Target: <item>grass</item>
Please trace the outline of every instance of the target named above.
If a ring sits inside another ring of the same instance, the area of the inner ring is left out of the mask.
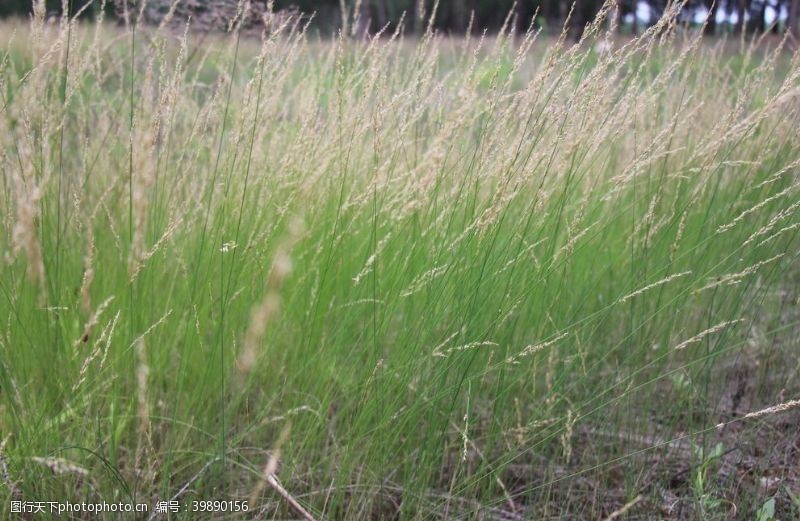
[[[557,517],[791,518],[800,514],[791,436],[797,390],[797,297],[800,55],[763,42],[705,42],[698,33],[684,31],[668,13],[656,28],[599,54],[592,43],[607,37],[599,21],[580,45],[504,35],[460,41],[441,37],[314,40],[296,26],[275,27],[259,41],[236,33],[197,41],[193,34],[143,27],[5,22],[0,63],[0,163],[3,173],[0,225],[0,427],[3,515],[12,515],[12,501],[143,502],[177,499],[183,507],[174,519],[221,518],[220,512],[192,512],[196,500],[250,501],[241,518],[295,516],[287,496],[319,519],[523,519]],[[746,415],[784,402],[785,408]]]

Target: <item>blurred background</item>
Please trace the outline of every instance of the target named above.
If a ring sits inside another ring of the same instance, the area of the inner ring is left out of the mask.
[[[497,32],[508,18],[511,30],[524,31],[532,25],[551,34],[560,32],[573,5],[572,0],[440,0],[433,25],[441,32],[463,35],[469,28],[475,33],[485,30]],[[277,0],[274,8],[279,11],[299,13],[311,19],[310,30],[325,34],[333,34],[347,23],[341,12],[349,12],[352,25],[349,29],[355,33],[375,33],[384,28],[391,32],[402,19],[407,32],[422,31],[434,7],[434,0]],[[701,26],[708,19],[705,31],[709,35],[771,32],[779,35],[787,33],[795,40],[800,32],[800,0],[688,0],[680,19],[687,24]],[[636,34],[656,21],[667,6],[667,0],[619,0],[617,13],[618,29],[622,34]],[[221,18],[216,14],[234,9],[238,0],[181,0],[180,18],[191,14],[194,20]],[[576,0],[574,4],[574,12],[568,23],[569,34],[576,39],[602,6],[602,0]],[[100,9],[101,0],[46,0],[47,13],[58,16],[67,4],[72,12],[87,18],[95,17]],[[32,9],[32,0],[0,0],[0,17],[28,16]],[[167,13],[173,0],[148,0],[146,17],[152,22]],[[108,1],[106,9],[111,16],[121,17],[124,0]],[[130,11],[137,11],[137,0],[127,0]],[[255,7],[265,7],[267,0],[251,0]]]

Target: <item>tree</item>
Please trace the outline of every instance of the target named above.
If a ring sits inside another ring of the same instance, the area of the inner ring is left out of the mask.
[[[467,28],[470,16],[474,16],[475,30],[497,31],[512,10],[514,24],[510,29],[519,32],[528,28],[538,8],[538,23],[550,34],[558,34],[567,20],[568,13],[572,10],[567,29],[574,39],[580,39],[587,24],[593,20],[604,0],[516,0],[453,0],[439,0],[433,26],[439,31],[456,34],[463,33]],[[374,32],[387,25],[391,32],[405,12],[408,31],[419,35],[426,29],[436,0],[275,0],[275,10],[285,12],[294,8],[305,14],[315,13],[314,22],[316,30],[330,34],[339,29],[341,22],[341,5],[345,6],[352,22],[358,21],[357,26],[349,28],[359,34]],[[681,21],[690,22],[698,10],[708,10],[709,16],[705,31],[709,36],[720,32],[716,20],[719,9],[736,13],[738,21],[734,30],[758,33],[766,30],[766,14],[768,9],[789,13],[786,22],[772,26],[773,31],[785,30],[791,33],[793,44],[800,40],[800,0],[689,0],[681,17]],[[180,0],[178,13],[191,12],[197,26],[216,17],[223,5],[226,12],[240,0]],[[27,16],[31,13],[32,0],[0,0],[0,16]],[[97,14],[101,0],[68,0],[71,13],[83,12],[86,18]],[[636,12],[637,0],[617,0],[617,27],[623,19]],[[655,18],[660,17],[670,0],[645,0]],[[149,13],[168,10],[173,0],[147,0]],[[44,0],[48,14],[59,15],[62,8],[62,0]],[[267,0],[250,0],[253,8],[257,12],[266,8]],[[108,4],[126,1],[134,7],[144,0],[109,0]],[[353,12],[358,4],[358,13]]]
[[[706,22],[705,30],[705,34],[712,36],[716,34],[717,28],[717,23],[716,21],[719,8],[720,0],[705,0],[705,5],[708,11],[708,19]]]
[[[800,40],[800,0],[791,0],[788,12],[787,28],[794,40],[793,44],[797,45],[797,41]]]

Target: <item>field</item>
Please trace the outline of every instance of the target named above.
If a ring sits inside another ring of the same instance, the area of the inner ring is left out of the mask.
[[[610,38],[602,21],[589,28],[581,44],[529,34],[456,39],[438,35],[318,39],[290,20],[271,19],[262,38],[237,31],[205,38],[184,29],[33,19],[0,24],[0,513],[13,518],[20,501],[147,503],[149,513],[69,513],[75,519],[594,519],[797,519],[800,515],[799,244],[800,216],[800,55],[771,40],[708,40],[668,16],[634,40]],[[178,501],[180,513],[155,514],[158,501]]]

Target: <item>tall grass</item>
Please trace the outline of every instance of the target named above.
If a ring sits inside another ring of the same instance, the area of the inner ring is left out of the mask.
[[[742,414],[797,398],[796,356],[800,146],[800,56],[759,42],[709,42],[677,25],[674,10],[635,40],[614,42],[599,19],[579,43],[538,40],[536,33],[455,40],[428,33],[417,42],[392,34],[361,41],[312,39],[297,23],[270,21],[260,42],[238,34],[198,41],[190,31],[45,22],[40,8],[28,24],[4,24],[0,65],[0,157],[3,185],[0,201],[0,383],[4,516],[15,499],[54,501],[252,500],[247,516],[281,517],[293,513],[275,483],[318,519],[603,517],[621,509],[659,514],[671,478],[704,467],[719,436],[733,428],[741,439],[755,435],[767,416]],[[751,515],[769,495],[727,494],[735,485],[694,481],[676,493],[691,516]],[[746,390],[730,398],[742,367],[751,368]]]

